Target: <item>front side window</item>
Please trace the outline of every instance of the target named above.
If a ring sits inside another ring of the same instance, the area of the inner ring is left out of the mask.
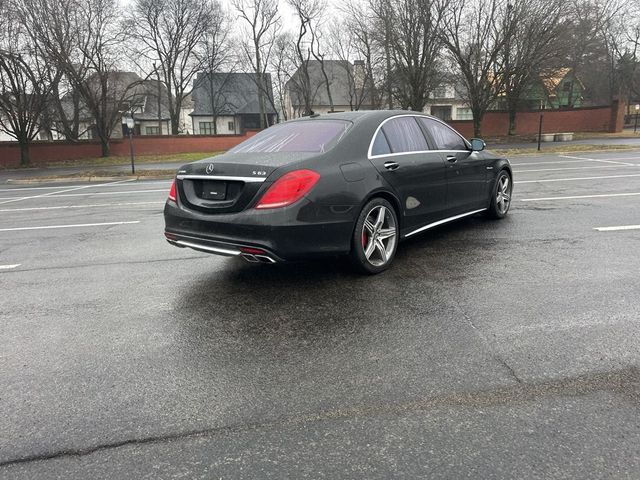
[[[425,136],[413,116],[405,116],[392,119],[383,124],[382,130],[389,144],[392,153],[396,153],[425,151],[429,149]]]
[[[462,137],[449,127],[433,119],[422,117],[420,120],[427,130],[434,141],[438,150],[468,150],[467,144]]]
[[[339,120],[305,120],[303,121],[289,122],[272,126],[266,129],[231,149],[228,153],[262,153],[285,152],[297,152],[324,153],[337,144],[347,130],[351,126],[350,122]]]

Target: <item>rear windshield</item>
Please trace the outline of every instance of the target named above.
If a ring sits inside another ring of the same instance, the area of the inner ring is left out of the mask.
[[[280,152],[301,152],[322,153],[333,147],[345,133],[351,124],[350,122],[338,120],[312,120],[279,124],[266,129],[231,149],[228,153],[257,153]]]

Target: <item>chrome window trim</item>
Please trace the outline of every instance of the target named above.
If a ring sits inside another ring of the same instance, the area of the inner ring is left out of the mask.
[[[178,180],[189,179],[212,180],[241,181],[247,183],[260,183],[265,181],[267,177],[251,177],[233,176],[211,175],[186,175],[180,174],[176,176]]]
[[[389,157],[393,156],[430,153],[457,152],[468,152],[471,150],[430,150],[422,151],[400,152],[376,155],[372,155],[373,144],[377,135],[385,123],[394,119],[403,117],[426,118],[440,123],[451,130],[463,140],[465,144],[469,146],[469,142],[450,126],[438,118],[423,114],[413,114],[410,113],[404,114],[395,115],[384,120],[377,127],[370,141],[370,144],[368,150],[368,159]]]
[[[405,238],[426,230],[449,222],[487,210],[487,208],[480,209],[465,213],[454,216],[437,221],[419,228],[408,233],[404,235],[404,239]]]

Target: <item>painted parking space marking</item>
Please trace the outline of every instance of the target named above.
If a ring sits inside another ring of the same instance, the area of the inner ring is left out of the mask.
[[[156,193],[161,192],[168,193],[166,189],[148,189],[146,190],[137,190],[131,191],[131,190],[111,192],[102,192],[80,193],[58,194],[51,196],[46,198],[55,198],[78,197],[84,196],[105,195],[118,195],[135,194]],[[35,197],[29,197],[21,198],[21,200],[43,198],[39,196]],[[4,202],[0,202],[1,205]]]
[[[585,195],[568,196],[550,197],[530,198],[520,199],[520,201],[525,202],[543,201],[564,200],[580,199],[597,198],[626,197],[624,196],[636,196],[640,195],[640,192],[634,192],[632,193],[619,193],[607,194]]]
[[[596,230],[601,232],[616,231],[636,230],[640,230],[640,225],[627,225],[625,226],[617,226],[603,227],[599,227],[593,228]]]
[[[139,221],[124,221],[120,222],[89,223],[83,224],[62,225],[42,226],[24,227],[8,228],[0,229],[0,232],[20,231],[35,230],[53,229],[76,228],[89,227],[108,226],[138,224],[141,222]]]
[[[564,178],[552,179],[526,180],[524,181],[516,181],[513,183],[518,184],[538,183],[545,182],[552,182],[575,181],[591,180],[610,179],[620,178],[635,177],[640,177],[640,174],[630,174],[628,175],[615,175],[607,176],[585,177]]]
[[[36,187],[27,187],[17,186],[14,188],[10,188],[0,189],[0,192],[18,192],[26,190],[59,190],[59,189],[73,186],[74,185],[68,185],[66,186],[58,186]],[[147,185],[155,185],[159,184],[170,185],[172,181],[169,180],[165,181],[137,181],[131,184],[137,187],[141,187]],[[93,184],[88,184],[76,185],[74,186],[92,187],[108,187],[123,186],[123,183],[104,184],[100,184],[97,183]],[[135,180],[132,179],[129,181],[134,182]]]
[[[126,180],[104,183],[106,184],[89,185],[79,186],[72,188],[68,188],[61,190],[42,194],[33,196],[15,198],[15,197],[6,198],[1,200],[0,204],[4,204],[9,203],[26,200],[33,199],[42,198],[73,191],[89,188],[123,183],[133,181],[133,179],[126,179]]]
[[[565,155],[561,155],[559,156],[563,158],[583,160],[594,162],[598,162],[623,165],[632,166],[636,166],[633,163],[621,162],[615,159],[598,159],[581,157],[575,156]]]
[[[562,164],[583,163],[587,163],[591,160],[584,159],[578,160],[557,160],[553,158],[548,161],[540,162],[533,162],[515,163],[511,163],[511,166],[527,166],[548,165]]]
[[[522,170],[516,169],[515,171],[518,173],[536,172],[557,171],[577,170],[590,169],[620,168],[640,167],[640,165],[635,165],[631,164],[627,165],[618,164],[614,165],[602,165],[596,166],[574,167],[562,167],[558,168],[538,169],[534,169]]]
[[[165,201],[151,201],[147,202],[128,202],[120,203],[98,204],[76,205],[55,206],[45,207],[12,208],[10,209],[0,209],[0,213],[5,212],[18,212],[31,211],[52,210],[75,209],[85,208],[106,207],[128,206],[147,205],[164,205]]]
[[[20,266],[22,264],[13,264],[11,265],[0,265],[0,270],[7,270],[14,269]]]

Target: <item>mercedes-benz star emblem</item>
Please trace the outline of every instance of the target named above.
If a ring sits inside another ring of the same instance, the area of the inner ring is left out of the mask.
[[[211,174],[214,170],[214,164],[208,164],[206,168],[206,172],[207,174]]]

